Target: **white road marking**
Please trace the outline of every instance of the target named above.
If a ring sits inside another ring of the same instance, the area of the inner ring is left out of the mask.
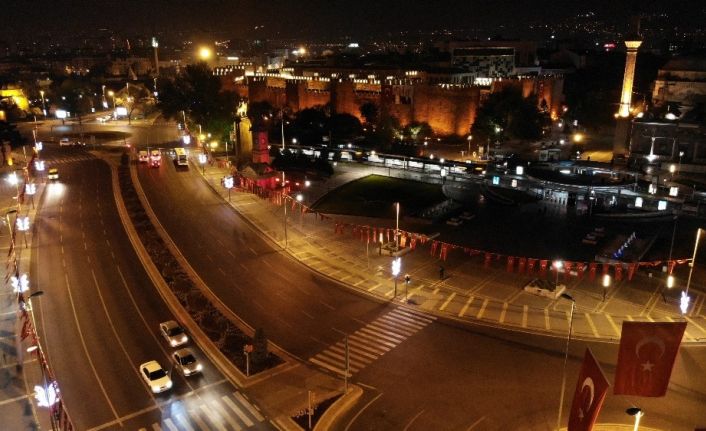
[[[458,314],[458,317],[463,317],[463,316],[466,312],[475,298],[471,295],[466,302]]]
[[[488,303],[489,303],[489,299],[487,297],[483,302],[481,307],[479,311],[476,316],[476,319],[482,319],[483,316]]]

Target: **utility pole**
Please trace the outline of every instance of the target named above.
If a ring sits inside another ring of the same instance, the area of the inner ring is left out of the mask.
[[[345,355],[344,378],[344,393],[348,393],[348,381],[349,367],[350,369],[349,363],[350,365],[349,354],[350,356],[349,347],[348,336],[346,335],[344,339]]]

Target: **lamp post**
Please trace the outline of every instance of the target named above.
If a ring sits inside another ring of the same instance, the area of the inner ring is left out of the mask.
[[[637,431],[639,430],[639,426],[640,420],[644,413],[640,408],[637,407],[627,408],[626,413],[630,416],[634,416],[635,418],[634,426],[633,431]]]
[[[679,161],[678,165],[677,174],[681,173],[680,172],[682,160],[682,158],[684,155],[685,154],[684,151],[680,151],[679,154]]]
[[[207,161],[207,156],[205,153],[201,153],[198,157],[199,157],[199,161],[202,166],[202,175],[205,175],[205,165]]]
[[[401,203],[397,202],[395,203],[396,209],[396,218],[395,239],[395,252],[399,251],[399,220],[400,208],[400,204]]]
[[[43,114],[46,118],[47,114],[47,112],[45,102],[45,97],[44,99],[45,92],[44,90],[40,90],[40,94],[42,102]]]
[[[471,155],[471,142],[473,138],[472,135],[469,134],[467,138],[468,148],[468,152],[467,152],[469,159]]]
[[[562,370],[562,378],[561,389],[557,422],[556,430],[559,431],[561,427],[561,421],[563,406],[565,392],[566,382],[566,368],[568,357],[569,347],[572,335],[573,321],[575,305],[575,301],[573,297],[568,294],[564,293],[560,297],[571,301],[571,307],[569,329],[568,335],[565,347],[564,358]]]
[[[604,274],[602,281],[603,291],[603,297],[602,301],[604,302],[606,299],[606,295],[611,283],[611,278],[609,274]]]
[[[558,288],[559,276],[559,270],[563,268],[563,262],[560,260],[558,260],[553,262],[553,265],[555,269],[556,274],[555,281],[555,288]]]
[[[395,299],[397,295],[397,287],[398,275],[400,274],[401,270],[401,258],[397,257],[398,258],[393,259],[391,265],[391,271],[394,278],[394,295],[393,299]]]
[[[692,276],[695,263],[695,260],[698,248],[701,233],[702,229],[698,227],[692,258],[690,264],[690,268],[686,286],[685,291],[681,294],[680,307],[681,311],[684,315],[687,313],[690,300],[688,293]]]

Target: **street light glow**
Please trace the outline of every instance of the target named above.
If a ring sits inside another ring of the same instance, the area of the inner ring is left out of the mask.
[[[400,274],[401,270],[401,258],[395,258],[397,259],[392,260],[391,268],[392,272],[392,275],[396,277]]]
[[[203,60],[207,60],[211,58],[213,54],[212,50],[208,47],[204,46],[199,49],[198,53],[199,57]]]

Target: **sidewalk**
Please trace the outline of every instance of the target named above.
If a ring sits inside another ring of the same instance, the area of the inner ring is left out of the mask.
[[[409,274],[412,282],[405,287],[403,275],[399,277],[396,297],[390,266],[391,257],[378,255],[378,244],[361,242],[350,235],[335,235],[333,223],[319,220],[316,214],[288,211],[288,238],[286,249],[290,255],[314,270],[343,283],[349,288],[382,300],[406,302],[406,306],[444,318],[462,322],[502,328],[514,331],[564,337],[568,334],[571,307],[569,301],[562,299],[552,300],[527,293],[521,290],[533,276],[506,272],[504,262],[495,262],[488,268],[484,267],[482,258],[471,258],[461,253],[449,253],[448,260],[443,262],[429,255],[429,246],[420,246],[402,258],[402,274]],[[614,282],[604,299],[600,280],[590,281],[588,276],[581,280],[576,277],[560,278],[576,301],[573,326],[574,335],[579,338],[615,342],[619,340],[622,321],[680,320],[678,292],[662,291],[659,276],[652,278],[639,271],[633,281]],[[231,191],[231,205],[274,242],[285,248],[282,208],[243,191]],[[684,342],[706,342],[706,312],[704,308],[705,294],[692,289],[692,308],[685,318],[688,323]],[[221,186],[221,180],[228,170],[209,165],[205,170],[205,179],[224,199],[228,200],[228,191]],[[333,179],[318,188],[319,195],[346,182],[352,175]],[[369,223],[379,227],[392,227],[393,221],[375,219]],[[439,276],[440,265],[444,267],[445,276],[442,281]],[[336,220],[347,221],[344,216]]]
[[[25,352],[30,343],[28,338],[22,343],[20,336],[17,295],[13,290],[9,277],[13,275],[13,259],[15,254],[10,254],[11,243],[10,232],[7,223],[8,217],[10,223],[15,224],[15,215],[7,212],[17,209],[17,188],[6,181],[7,175],[24,166],[24,158],[21,151],[12,153],[16,165],[0,167],[0,207],[5,211],[1,214],[3,218],[0,233],[0,250],[6,258],[1,270],[3,283],[0,288],[0,414],[3,429],[28,430],[51,429],[49,408],[38,407],[34,392],[35,385],[43,386],[41,368],[36,355]],[[20,274],[29,274],[32,243],[32,228],[36,214],[36,205],[44,190],[44,184],[37,180],[37,188],[33,204],[28,196],[21,208],[21,216],[30,216],[30,229],[26,235],[18,232],[15,239],[16,246],[15,251]],[[37,286],[33,286],[30,278],[30,292],[39,290]],[[18,186],[25,187],[22,179]]]

